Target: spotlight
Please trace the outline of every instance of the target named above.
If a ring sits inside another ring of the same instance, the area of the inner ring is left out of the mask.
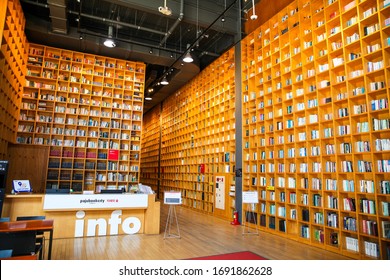
[[[172,15],[172,11],[168,6],[167,8],[166,0],[164,0],[164,6],[162,6],[158,7],[158,11],[163,14],[167,16],[168,16]]]
[[[149,51],[150,54],[153,54],[153,50],[152,47]]]
[[[225,22],[225,18],[226,17],[222,16],[221,21],[224,22]]]

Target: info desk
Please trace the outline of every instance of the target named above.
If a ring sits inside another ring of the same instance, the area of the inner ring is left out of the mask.
[[[89,195],[85,194],[51,194],[45,195],[41,194],[10,194],[5,197],[4,206],[2,216],[10,217],[11,221],[15,221],[17,216],[29,216],[44,215],[48,219],[53,219],[55,225],[54,238],[67,238],[89,236],[98,236],[124,234],[159,234],[160,228],[160,203],[153,194],[93,194]]]

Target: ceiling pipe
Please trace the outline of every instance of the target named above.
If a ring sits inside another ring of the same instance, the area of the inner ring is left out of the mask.
[[[33,5],[35,5],[40,7],[49,8],[49,5],[47,4],[37,2],[26,0],[21,0],[21,2],[23,2]]]
[[[135,29],[144,31],[161,35],[166,35],[166,32],[156,30],[136,25],[123,22],[95,16],[70,10],[68,10],[68,13],[74,15],[80,16],[100,21],[106,22],[110,24],[120,25]],[[23,2],[34,5],[46,8],[49,8],[49,5],[36,2],[28,0],[20,0]]]
[[[164,32],[148,28],[137,25],[127,23],[119,21],[95,16],[83,13],[80,13],[75,11],[69,10],[68,13],[71,14],[96,20],[99,21],[108,22],[106,23],[124,26],[135,29],[157,34],[161,35],[165,35],[166,33]]]
[[[177,27],[182,20],[184,16],[184,0],[181,0],[180,7],[180,11],[179,16],[175,22],[167,32],[164,37],[161,41],[159,45],[160,47],[164,45],[164,44],[173,32]]]
[[[221,56],[220,55],[220,54],[207,51],[204,51],[198,56],[199,58],[205,55],[217,57]]]

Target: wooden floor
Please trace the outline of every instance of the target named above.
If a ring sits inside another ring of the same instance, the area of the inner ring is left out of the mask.
[[[290,240],[271,234],[259,231],[259,235],[242,234],[242,226],[232,226],[229,221],[217,218],[178,206],[176,208],[181,238],[164,238],[165,225],[167,216],[167,206],[162,206],[161,213],[161,233],[157,235],[147,235],[143,234],[67,239],[57,239],[53,241],[52,259],[57,260],[164,260],[184,259],[249,250],[270,260],[328,260],[349,259],[341,255]]]

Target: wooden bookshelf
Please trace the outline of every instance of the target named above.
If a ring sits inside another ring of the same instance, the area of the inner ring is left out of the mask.
[[[390,259],[389,215],[390,191],[389,171],[390,155],[390,130],[389,91],[390,1],[376,0],[357,1],[353,0],[298,0],[293,2],[242,40],[243,92],[243,190],[256,190],[259,194],[257,214],[259,227],[263,230],[359,259]]]
[[[182,192],[183,205],[207,213],[219,212],[220,216],[232,217],[233,204],[229,203],[224,210],[215,209],[214,200],[214,174],[224,174],[230,177],[228,181],[234,187],[235,161],[235,112],[234,49],[231,49],[214,62],[184,87],[164,101],[162,111],[161,183],[162,187],[161,191],[173,190]]]
[[[26,52],[26,37],[24,33],[25,22],[23,12],[20,4],[18,0],[9,0],[2,4],[0,10],[0,17],[2,20],[0,24],[0,42],[1,46],[0,55],[0,140],[0,158],[6,159],[8,143],[12,143],[15,139],[17,128],[17,123],[25,70],[27,57]]]
[[[99,193],[101,189],[116,189],[139,183],[140,150],[142,125],[142,117],[145,63],[133,62],[33,44],[29,45],[26,76],[21,105],[16,142],[24,144],[43,145],[50,147],[46,189],[69,189],[76,193],[89,189]]]
[[[144,184],[149,186],[157,193],[159,193],[159,173],[160,151],[161,123],[160,125],[161,113],[161,106],[156,106],[145,115],[143,121],[143,125],[141,147],[141,164],[140,181]]]

